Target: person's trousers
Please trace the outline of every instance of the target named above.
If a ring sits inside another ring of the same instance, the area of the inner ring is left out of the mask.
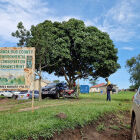
[[[107,101],[111,101],[110,91],[108,89],[107,92]]]

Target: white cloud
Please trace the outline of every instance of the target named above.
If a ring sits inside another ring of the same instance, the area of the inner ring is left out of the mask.
[[[15,31],[17,28],[17,22],[22,21],[27,29],[29,29],[31,25],[35,25],[47,19],[49,20],[56,21],[62,21],[66,20],[66,21],[72,18],[82,19],[82,16],[68,15],[62,14],[65,16],[55,16],[56,10],[54,13],[54,9],[52,9],[48,8],[48,4],[46,1],[40,0],[0,0],[0,19],[2,19],[0,23],[0,39],[4,41],[11,41],[15,42],[15,38],[11,37],[11,32]],[[136,13],[134,9],[135,9],[134,5],[138,3],[139,0],[117,0],[117,3],[112,8],[107,11],[105,15],[102,15],[99,17],[93,19],[95,20],[87,19],[84,20],[87,27],[88,26],[92,25],[96,26],[103,31],[108,32],[111,37],[114,41],[121,41],[126,42],[132,39],[136,34],[135,30],[134,30],[136,25],[135,20],[139,18],[139,13]],[[138,24],[137,27],[139,26]]]
[[[129,24],[135,21],[133,20],[139,16],[134,12],[134,7],[132,6],[132,2],[129,0],[122,0],[119,2],[107,12],[106,16],[106,20],[110,20],[108,21],[113,20],[115,22],[117,22],[119,24]]]
[[[79,17],[77,16],[71,16],[73,15],[59,17],[51,16],[53,15],[55,10],[53,9],[48,8],[48,3],[44,1],[44,2],[41,0],[0,0],[0,19],[2,19],[0,23],[0,46],[4,45],[3,44],[2,42],[8,41],[11,42],[17,42],[17,41],[13,36],[12,38],[11,33],[17,30],[17,25],[21,20],[26,28],[29,29],[31,25],[35,25],[46,20],[59,21],[66,21],[70,19],[71,18],[75,18],[79,19]]]
[[[86,26],[93,26],[93,22],[89,20],[86,20],[85,23]]]
[[[135,49],[131,47],[123,47],[122,49],[124,50],[133,51]]]
[[[108,10],[104,16],[102,14],[101,18],[95,18],[95,20],[93,21],[95,25],[96,26],[103,31],[108,32],[111,37],[114,41],[128,42],[129,41],[134,37],[136,36],[136,34],[137,30],[135,30],[137,25],[136,24],[136,20],[140,20],[139,13],[138,13],[135,11],[135,7],[138,2],[138,0],[118,0],[116,4],[112,8]]]
[[[36,24],[40,22],[41,21],[43,21],[48,13],[52,11],[51,10],[47,8],[47,3],[44,3],[39,0],[11,0],[0,0],[0,19],[2,19],[0,23],[0,37],[5,41],[14,41],[16,40],[12,37],[11,36],[11,32],[15,31],[17,29],[16,25],[17,27],[18,22],[22,21],[23,22],[25,27],[28,28],[33,24]]]
[[[67,16],[57,17],[53,16],[55,17],[48,17],[47,19],[52,21],[53,22],[57,21],[62,22],[63,21],[67,21],[72,18],[79,19],[81,18],[77,16]]]

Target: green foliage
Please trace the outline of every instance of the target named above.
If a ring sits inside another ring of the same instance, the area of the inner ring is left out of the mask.
[[[22,22],[19,22],[17,26],[17,28],[20,30],[17,30],[14,34],[14,31],[11,35],[17,38],[19,38],[19,43],[16,44],[19,46],[26,46],[28,42],[28,40],[29,40],[31,36],[30,31],[26,30],[25,27],[24,27]]]
[[[96,129],[96,130],[100,132],[105,130],[105,126],[104,123],[102,123],[98,125]]]
[[[128,67],[128,71],[130,74],[130,82],[134,84],[129,88],[133,89],[137,89],[140,85],[140,54],[136,57],[132,57],[131,59],[127,60],[126,65],[127,69]]]
[[[91,81],[90,79],[90,84],[93,85],[93,86],[98,84],[98,80],[92,79]]]
[[[53,73],[58,76],[65,76],[65,79],[71,87],[75,81],[80,78],[86,78],[91,77],[95,78],[102,77],[107,77],[116,71],[120,66],[117,62],[118,59],[117,54],[117,50],[114,45],[108,34],[100,31],[100,30],[93,26],[88,26],[90,27],[85,26],[84,22],[80,20],[75,19],[71,19],[66,22],[56,22],[52,23],[52,22],[47,20],[35,26],[31,26],[30,33],[25,39],[26,34],[26,30],[22,35],[22,31],[24,31],[24,28],[20,22],[21,26],[18,26],[18,31],[12,34],[12,35],[21,39],[19,41],[21,45],[25,44],[27,46],[36,47],[36,67],[38,70],[40,63],[42,67],[43,66],[48,66],[43,68],[43,70],[49,73]],[[25,43],[22,42],[25,41]]]
[[[116,125],[112,125],[108,127],[115,130],[120,130],[120,128]]]
[[[53,83],[59,83],[61,81],[57,80],[54,80]]]

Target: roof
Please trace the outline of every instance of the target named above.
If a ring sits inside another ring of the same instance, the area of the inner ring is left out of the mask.
[[[107,85],[104,83],[100,83],[102,84],[95,85],[90,88],[96,88],[101,87]]]
[[[49,81],[46,79],[42,79],[41,82],[47,83],[45,84],[51,83],[51,81]],[[37,81],[39,81],[39,79],[34,80]]]
[[[46,79],[41,80],[46,83],[50,83],[52,82]]]

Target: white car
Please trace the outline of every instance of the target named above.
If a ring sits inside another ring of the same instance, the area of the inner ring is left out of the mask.
[[[13,94],[11,91],[3,91],[0,93],[1,95],[2,96],[10,98],[14,95]]]
[[[20,92],[21,91],[12,91],[12,95],[13,93],[12,97],[13,99],[17,99]]]

